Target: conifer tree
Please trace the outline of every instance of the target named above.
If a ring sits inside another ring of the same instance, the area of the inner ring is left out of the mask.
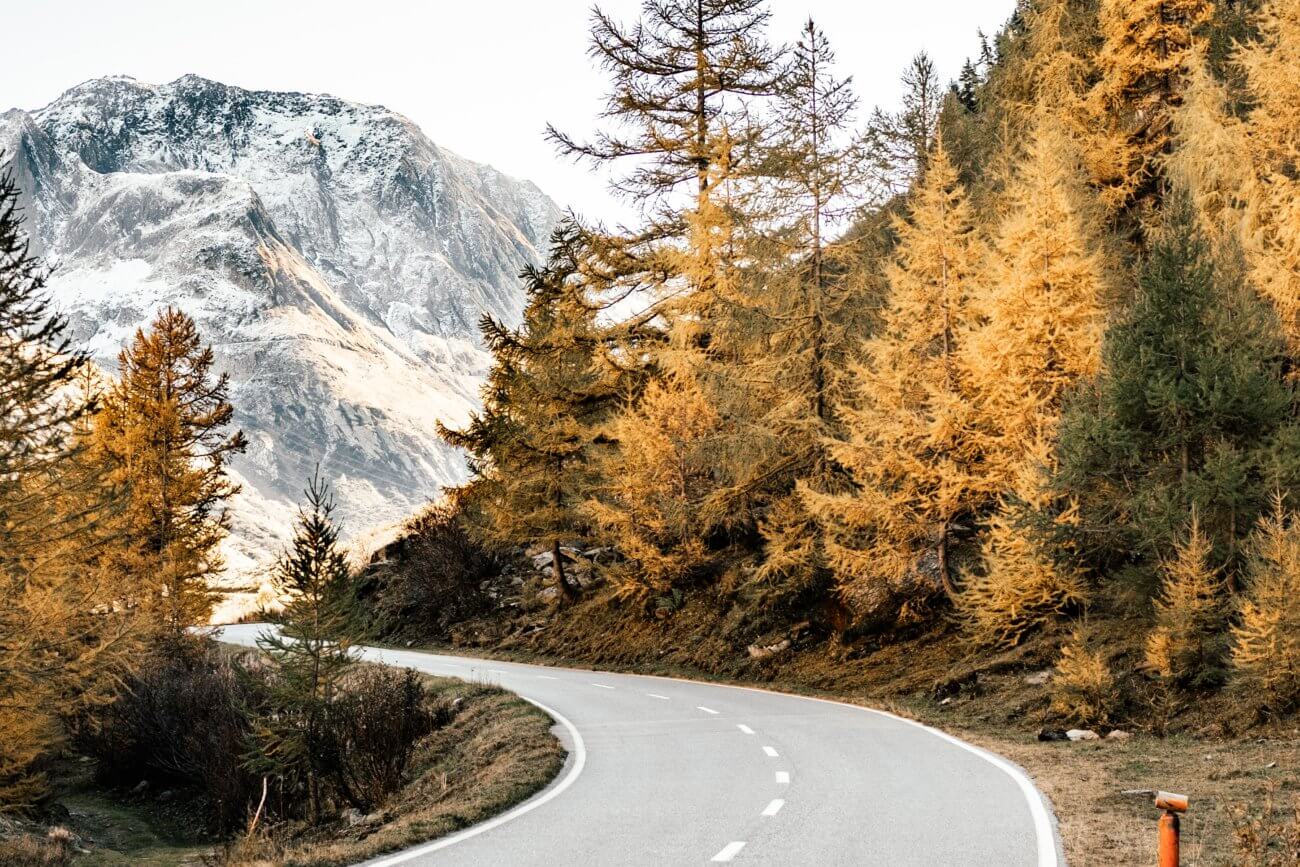
[[[158,315],[148,332],[140,330],[119,356],[119,380],[107,393],[96,427],[98,447],[113,467],[110,481],[128,490],[126,509],[132,546],[122,567],[137,576],[146,605],[154,614],[155,627],[170,634],[208,622],[213,598],[206,582],[222,566],[218,546],[228,529],[227,501],[239,490],[226,476],[227,460],[247,448],[243,432],[225,433],[233,418],[226,373],[214,377],[212,348],[203,346],[193,319],[170,307]]]
[[[912,60],[901,76],[904,91],[901,108],[893,113],[877,108],[867,124],[864,146],[880,197],[886,199],[901,194],[923,177],[928,159],[934,148],[939,119],[944,100],[944,91],[931,58],[923,52]]]
[[[887,272],[890,290],[879,333],[864,345],[864,361],[850,366],[845,398],[836,409],[848,438],[831,446],[832,456],[849,472],[856,490],[842,494],[826,494],[804,485],[803,492],[812,511],[829,525],[828,549],[845,598],[861,613],[896,601],[902,587],[905,595],[934,593],[909,586],[918,577],[917,564],[928,552],[938,588],[952,591],[948,553],[955,524],[990,495],[974,475],[980,455],[971,449],[975,441],[967,435],[969,391],[959,363],[960,341],[966,330],[972,281],[983,251],[965,193],[941,142],[931,159],[931,167],[914,195],[909,220],[897,222],[898,248]]]
[[[500,544],[542,544],[551,549],[557,585],[566,596],[575,596],[576,588],[565,571],[562,538],[588,535],[581,509],[594,490],[605,424],[623,399],[623,372],[605,360],[612,330],[597,324],[596,289],[585,275],[589,255],[585,232],[569,220],[554,231],[550,258],[544,267],[528,267],[523,274],[528,301],[521,326],[514,330],[485,315],[482,332],[495,361],[484,389],[484,407],[462,431],[441,430],[445,440],[468,451],[476,477],[472,498],[484,514],[488,538]]]
[[[1248,117],[1252,149],[1259,164],[1293,179],[1300,173],[1300,84],[1295,73],[1300,60],[1300,3],[1295,0],[1268,0],[1260,11],[1257,21],[1258,37],[1241,45],[1233,59],[1244,79],[1251,107]]]
[[[1243,45],[1234,58],[1236,67],[1243,73],[1251,109],[1245,123],[1246,149],[1252,158],[1255,186],[1247,192],[1252,208],[1243,242],[1253,284],[1275,307],[1294,354],[1300,351],[1300,106],[1300,89],[1295,72],[1300,60],[1300,4],[1294,0],[1275,0],[1266,4],[1259,17],[1259,38]],[[1230,165],[1241,164],[1240,154]]]
[[[1282,497],[1276,496],[1271,513],[1262,518],[1251,540],[1245,592],[1239,606],[1239,618],[1233,629],[1232,664],[1244,694],[1251,696],[1251,700],[1279,713],[1290,712],[1300,701],[1300,607],[1295,603],[1300,596],[1300,530],[1293,516],[1287,514]]]
[[[774,439],[768,465],[754,467],[773,493],[760,526],[764,542],[763,561],[754,574],[754,584],[764,596],[785,598],[825,591],[830,580],[819,526],[794,489],[795,479],[814,490],[826,492],[844,489],[843,472],[828,454],[827,442],[837,428],[833,408],[838,399],[836,370],[842,366],[850,351],[848,329],[857,288],[853,240],[837,234],[861,206],[864,179],[850,129],[857,102],[849,80],[834,77],[835,56],[824,33],[810,18],[792,51],[769,122],[767,149],[760,168],[769,229],[752,245],[750,296],[760,316],[761,346],[747,369],[758,381],[764,407],[752,418],[753,437]]]
[[[740,375],[754,356],[756,333],[752,301],[746,297],[740,274],[747,224],[738,212],[740,183],[752,174],[759,130],[752,118],[751,103],[771,95],[780,55],[766,43],[764,33],[769,14],[762,0],[645,0],[640,21],[626,30],[598,9],[593,16],[591,52],[613,79],[604,116],[612,123],[589,143],[581,143],[551,128],[549,134],[563,151],[599,165],[629,164],[633,167],[615,182],[615,189],[638,203],[650,226],[623,245],[645,268],[643,283],[658,300],[641,320],[659,327],[665,339],[647,348],[645,361],[664,377],[661,386],[710,401],[726,417],[753,418],[758,410],[750,378]],[[739,521],[753,521],[762,479],[747,472],[764,461],[751,459],[754,449],[767,450],[767,443],[734,436],[725,448],[716,448],[712,457],[727,467],[709,476],[734,482],[713,492],[714,508],[731,510]]]
[[[300,509],[292,543],[275,565],[272,585],[285,602],[278,633],[264,633],[257,644],[275,660],[276,667],[269,697],[271,712],[258,717],[255,727],[256,750],[251,762],[256,769],[281,776],[289,787],[303,786],[314,818],[319,816],[322,805],[320,777],[326,739],[327,714],[338,694],[342,678],[354,661],[347,634],[348,614],[343,606],[351,572],[338,542],[338,529],[333,519],[334,500],[318,469],[305,489],[306,507]]]
[[[564,153],[601,165],[629,160],[635,167],[615,183],[615,189],[642,204],[662,206],[671,194],[693,182],[697,204],[707,197],[718,154],[717,139],[724,127],[745,146],[754,131],[745,124],[740,99],[770,94],[777,67],[777,56],[762,36],[770,15],[763,0],[643,0],[641,20],[626,29],[598,7],[593,10],[590,53],[612,77],[604,117],[613,123],[590,142],[582,143],[549,126],[548,135]],[[681,225],[671,217],[665,229]],[[661,217],[674,211],[660,210]]]
[[[1041,118],[1026,159],[1006,193],[1006,215],[996,230],[991,253],[981,270],[972,306],[973,330],[962,344],[961,365],[974,397],[974,415],[983,462],[980,472],[989,491],[1007,491],[1021,467],[1027,446],[1039,440],[1053,441],[1063,398],[1080,381],[1096,373],[1100,363],[1104,304],[1108,294],[1104,248],[1075,146],[1049,114]]]
[[[622,597],[643,601],[669,593],[707,575],[718,559],[715,539],[735,517],[714,495],[728,480],[720,477],[719,444],[725,433],[725,423],[693,379],[668,375],[661,381],[651,381],[640,400],[612,423],[611,430],[618,447],[603,464],[604,483],[587,509],[604,534],[628,561],[615,579]]]
[[[1092,93],[1095,114],[1112,136],[1111,164],[1097,166],[1096,181],[1102,186],[1105,205],[1115,208],[1137,204],[1139,210],[1159,201],[1160,177],[1159,156],[1168,151],[1171,115],[1179,103],[1185,74],[1202,30],[1214,13],[1213,0],[1102,0],[1099,15],[1102,45],[1096,57],[1101,79]]]
[[[1189,61],[1189,69],[1181,103],[1171,120],[1172,150],[1164,162],[1170,182],[1178,189],[1186,191],[1199,228],[1208,242],[1223,255],[1233,255],[1239,245],[1249,250],[1258,191],[1253,160],[1242,157],[1250,152],[1246,125],[1232,114],[1227,87],[1215,78],[1203,56],[1198,52]]]
[[[131,616],[118,605],[120,585],[96,561],[102,533],[101,520],[107,504],[97,491],[98,480],[82,473],[75,427],[93,408],[93,399],[79,395],[75,378],[86,362],[66,341],[66,320],[53,311],[46,287],[48,272],[30,252],[18,206],[19,189],[8,173],[0,175],[0,595],[5,600],[0,606],[0,812],[32,806],[45,793],[45,781],[33,766],[56,746],[61,735],[60,718],[102,698],[113,681],[132,662]]]
[[[1194,512],[1185,539],[1178,544],[1175,557],[1161,564],[1163,576],[1160,595],[1155,601],[1156,624],[1146,643],[1146,664],[1162,677],[1184,687],[1197,688],[1221,685],[1224,674],[1226,639],[1227,592],[1221,569],[1214,564],[1212,543],[1202,531],[1197,517]]]
[[[1061,648],[1051,685],[1051,711],[1073,722],[1085,725],[1103,725],[1108,723],[1119,701],[1119,692],[1113,672],[1107,660],[1095,643],[1084,622],[1075,628],[1071,641]]]
[[[1154,566],[1180,541],[1187,515],[1196,511],[1199,529],[1213,544],[1215,563],[1233,565],[1237,540],[1256,522],[1266,491],[1277,487],[1289,492],[1297,479],[1292,416],[1295,399],[1283,369],[1284,345],[1274,316],[1245,285],[1232,261],[1216,260],[1197,229],[1190,206],[1181,201],[1172,208],[1139,277],[1139,296],[1107,335],[1104,374],[1072,403],[1062,430],[1060,487],[1080,498],[1081,543],[1089,561],[1106,573],[1127,565]]]
[[[1052,484],[1055,461],[1052,445],[1040,439],[1028,450],[1021,471],[989,521],[983,544],[981,570],[968,576],[956,604],[965,630],[978,643],[991,646],[1015,646],[1029,631],[1083,604],[1088,596],[1083,574],[1059,544],[1055,528],[1075,525],[1078,509],[1071,503],[1061,504]],[[1053,526],[1040,526],[1046,516]]]

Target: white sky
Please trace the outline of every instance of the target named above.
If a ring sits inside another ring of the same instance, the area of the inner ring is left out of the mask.
[[[151,83],[164,83],[189,73],[252,89],[329,93],[352,101],[382,104],[413,119],[437,144],[516,176],[532,180],[563,206],[573,206],[589,218],[618,219],[628,212],[608,195],[604,179],[558,156],[541,135],[548,121],[580,138],[593,129],[606,83],[586,54],[590,0],[187,0],[4,0],[5,80],[0,85],[0,107],[40,108],[80,81],[110,74],[126,74]],[[873,105],[894,106],[899,96],[898,76],[909,59],[922,48],[933,56],[944,81],[955,76],[965,58],[976,53],[978,28],[992,35],[1010,14],[1015,0],[773,0],[772,40],[790,42],[809,13],[826,30],[839,59],[841,74],[852,74],[864,116]],[[640,0],[601,0],[600,5],[624,21],[634,19]]]

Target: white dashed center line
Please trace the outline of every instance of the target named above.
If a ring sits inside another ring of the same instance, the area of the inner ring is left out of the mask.
[[[668,696],[657,694],[649,693],[651,694],[647,694],[649,697],[660,700],[670,700]]]
[[[615,687],[609,685],[597,683],[592,682],[591,685],[600,688],[604,689],[611,690],[615,689]]]
[[[746,844],[742,841],[736,841],[728,844],[711,859],[712,862],[731,862]]]
[[[738,729],[743,733],[747,735],[751,735],[755,734],[754,730],[748,726],[744,724],[738,724]]]
[[[764,746],[763,749],[764,753],[769,757],[775,758],[779,756],[778,751],[774,748],[770,746]]]
[[[719,712],[710,708],[703,706],[697,706],[697,709],[706,713],[713,715],[717,715]]]
[[[790,776],[789,772],[783,771],[777,771],[775,774],[775,782],[778,784],[789,784],[790,780]]]
[[[763,811],[761,815],[765,817],[775,816],[782,808],[785,802],[783,799],[773,799]]]

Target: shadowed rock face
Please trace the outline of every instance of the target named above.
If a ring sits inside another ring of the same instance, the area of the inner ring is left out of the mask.
[[[523,300],[515,277],[526,263],[536,262],[560,213],[536,187],[441,150],[406,118],[381,107],[361,106],[327,96],[248,91],[192,76],[159,87],[119,77],[80,84],[40,111],[0,114],[0,148],[19,181],[35,249],[58,267],[51,286],[77,337],[110,370],[122,343],[168,304],[192,314],[232,379],[236,418],[252,444],[234,468],[246,487],[236,508],[230,565],[239,570],[265,561],[285,536],[300,489],[317,462],[336,486],[345,529],[356,533],[398,519],[465,476],[463,460],[436,437],[436,422],[459,423],[475,405],[489,360],[478,341],[476,322],[484,312],[517,323]]]

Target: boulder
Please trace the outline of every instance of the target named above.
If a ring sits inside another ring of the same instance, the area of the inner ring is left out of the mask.
[[[754,645],[750,645],[747,649],[749,657],[756,660],[767,658],[788,649],[791,645],[790,639],[784,639],[775,644],[764,646]]]
[[[1095,731],[1083,729],[1073,729],[1066,732],[1066,737],[1073,742],[1099,740],[1100,736]]]
[[[1133,734],[1129,732],[1117,729],[1116,729],[1109,732],[1106,736],[1107,740],[1125,741],[1133,738]]]
[[[1024,677],[1024,684],[1035,686],[1041,686],[1047,684],[1051,679],[1053,673],[1051,669],[1047,669],[1029,674]]]

